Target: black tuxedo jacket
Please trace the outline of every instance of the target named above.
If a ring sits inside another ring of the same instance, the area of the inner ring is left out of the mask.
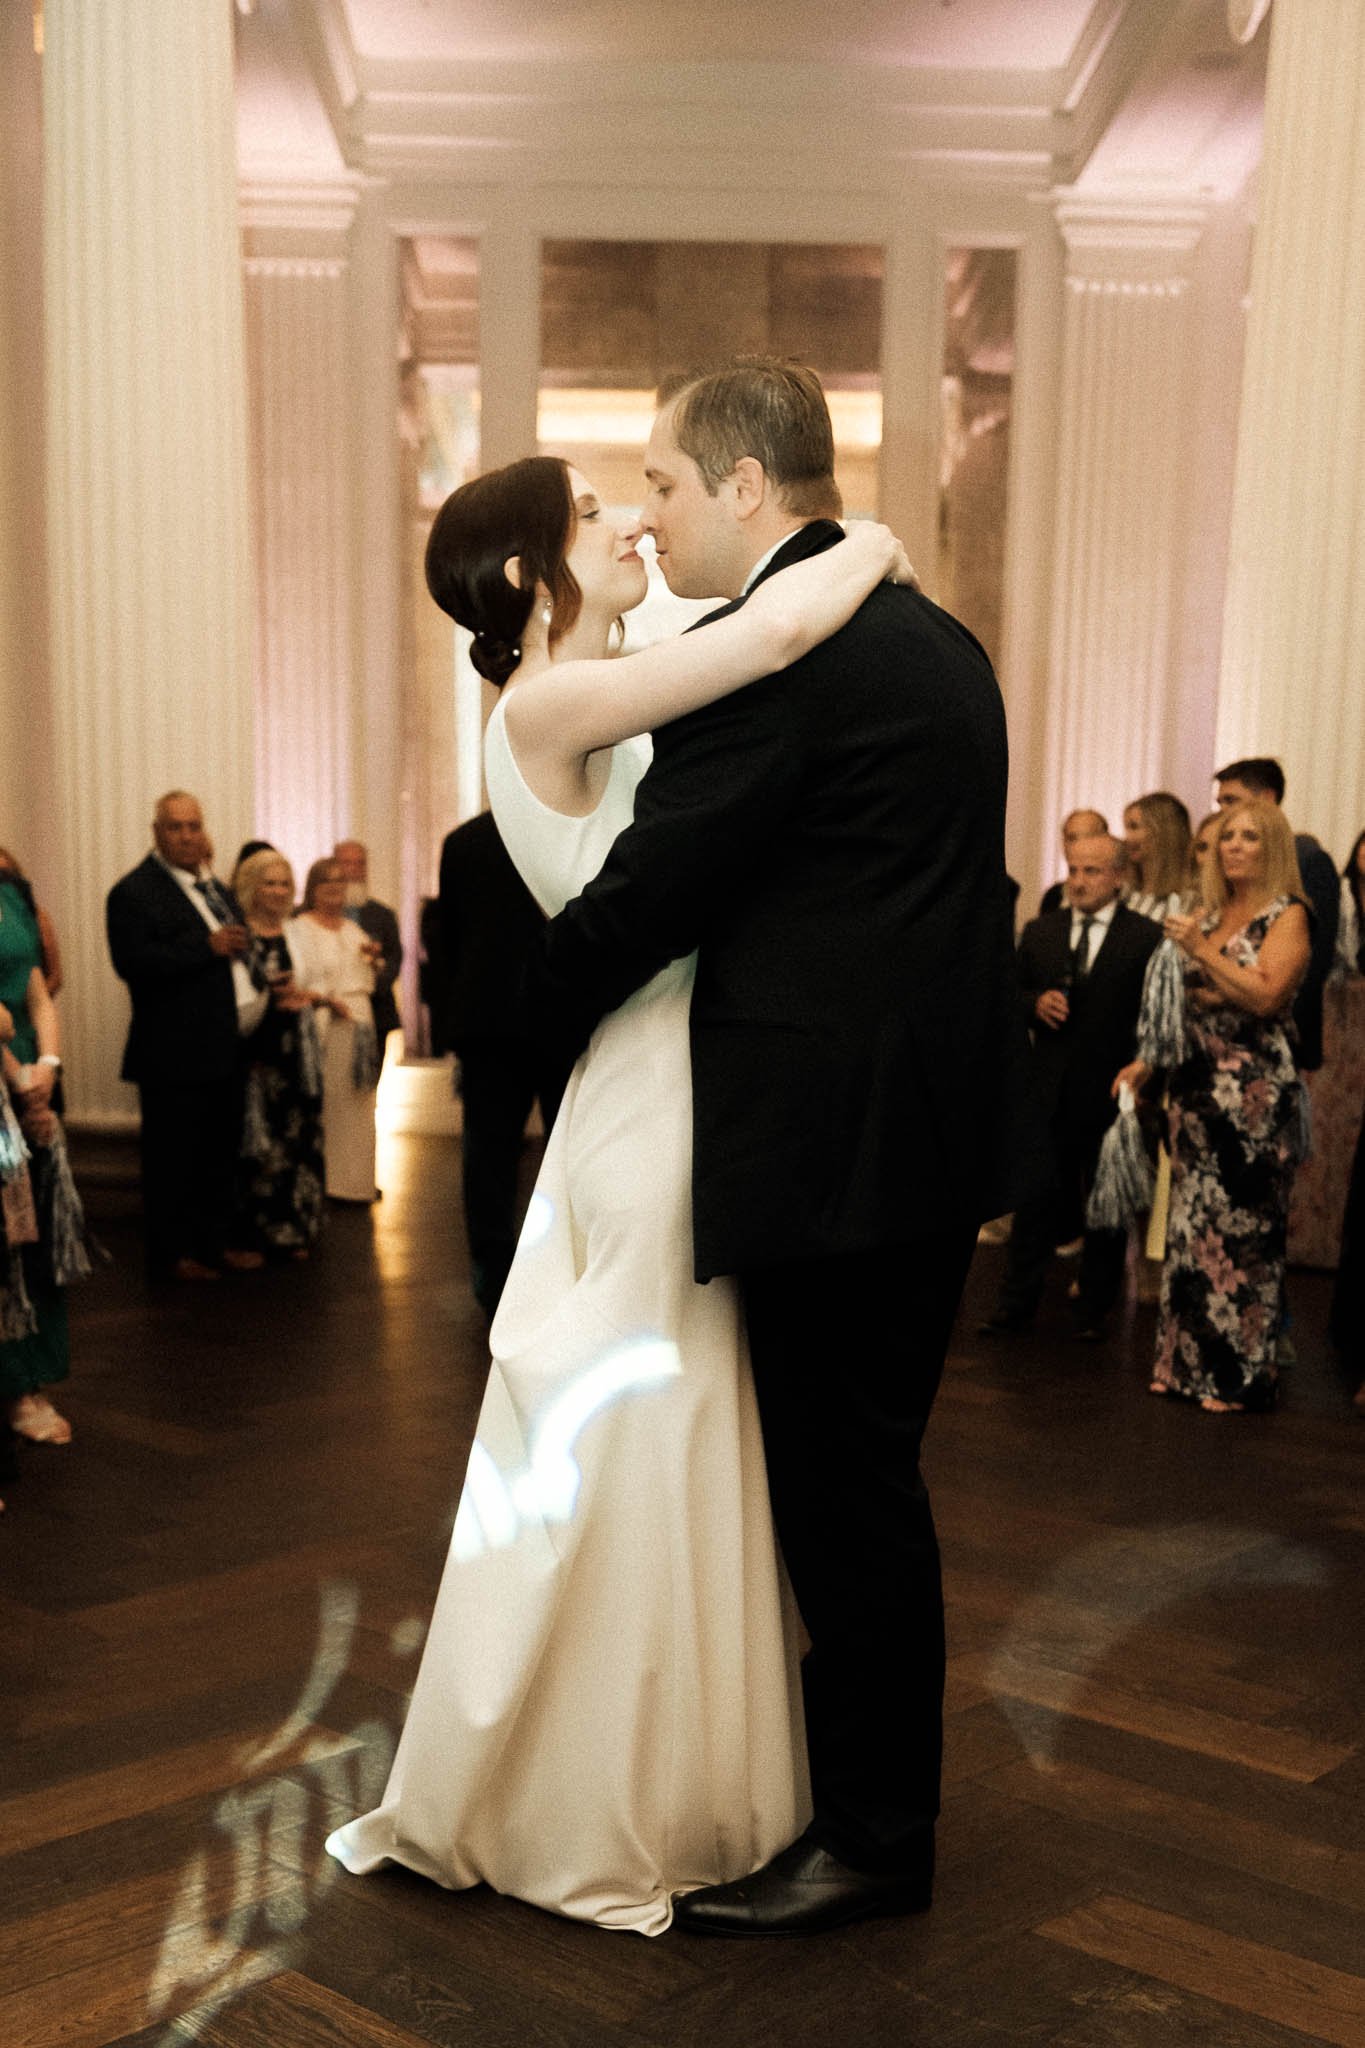
[[[1022,1002],[1033,1032],[1033,1082],[1038,1106],[1056,1135],[1082,1150],[1096,1145],[1117,1110],[1110,1090],[1118,1070],[1136,1056],[1136,1032],[1147,962],[1163,936],[1159,924],[1119,904],[1084,981],[1069,987],[1072,912],[1069,906],[1040,915],[1026,926],[1019,945],[1018,966]],[[1071,1013],[1066,1024],[1055,1030],[1035,1018],[1034,1003],[1040,992],[1058,987],[1067,992]]]
[[[882,585],[843,629],[794,666],[657,731],[653,764],[637,792],[634,825],[619,837],[599,877],[548,927],[531,992],[563,1032],[563,1050],[582,1045],[599,1019],[669,960],[700,949],[691,1020],[694,1109],[694,1240],[698,1278],[799,1256],[874,1249],[911,1240],[928,1218],[992,1216],[1012,1206],[1017,1078],[1026,1047],[1014,993],[1011,902],[1002,853],[1008,755],[1002,701],[987,656],[967,631],[917,592]],[[764,575],[839,542],[839,528],[817,520],[786,540]]]
[[[125,1081],[182,1084],[230,1077],[240,1064],[241,1048],[231,962],[212,951],[208,926],[157,857],[150,855],[110,890],[106,908],[108,943],[115,970],[128,985],[132,1002],[132,1019],[121,1072]],[[229,903],[235,901],[221,883]]]

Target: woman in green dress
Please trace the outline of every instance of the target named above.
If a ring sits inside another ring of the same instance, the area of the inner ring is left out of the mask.
[[[52,1095],[61,1068],[57,1011],[43,973],[43,944],[31,890],[20,877],[0,871],[0,1001],[12,1014],[15,1032],[7,1048],[11,1092],[31,1146],[44,1144]],[[0,1391],[13,1433],[33,1441],[63,1445],[71,1440],[70,1424],[54,1407],[45,1389],[67,1378],[69,1370],[69,1340],[65,1288],[35,1274],[28,1288],[37,1324],[31,1334],[0,1342]]]

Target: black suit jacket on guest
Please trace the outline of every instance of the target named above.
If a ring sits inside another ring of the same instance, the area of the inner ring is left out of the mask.
[[[1008,755],[1001,698],[986,654],[960,624],[912,590],[880,586],[844,629],[793,666],[656,732],[654,763],[637,791],[634,826],[619,837],[598,879],[550,925],[531,993],[579,1046],[599,1019],[668,960],[701,949],[691,1009],[694,1110],[694,1239],[698,1278],[794,1257],[876,1249],[908,1241],[930,1220],[975,1219],[1007,1210],[1015,1198],[1014,1086],[1025,1047],[1014,999],[1011,905],[1002,851]],[[839,528],[817,520],[784,541],[764,576],[838,542]]]
[[[1083,982],[1069,987],[1072,912],[1069,906],[1043,914],[1026,925],[1019,944],[1018,969],[1023,1005],[1033,1031],[1032,1075],[1038,1105],[1057,1137],[1081,1150],[1096,1146],[1117,1110],[1110,1091],[1117,1072],[1135,1057],[1137,1024],[1147,963],[1163,935],[1159,924],[1119,904]],[[1067,992],[1071,1013],[1066,1024],[1055,1030],[1036,1020],[1034,1005],[1038,994],[1059,987]]]
[[[209,927],[154,853],[115,885],[107,899],[106,918],[109,947],[115,970],[129,987],[133,1012],[121,1073],[128,1081],[205,1082],[233,1076],[242,1056],[231,962],[212,951]]]
[[[531,1044],[522,1004],[522,985],[527,963],[545,928],[545,917],[507,854],[491,812],[484,812],[455,829],[443,842],[439,869],[440,989],[443,1021],[448,1042],[457,1053],[474,1043]]]
[[[1298,1036],[1297,1059],[1302,1070],[1316,1071],[1323,1062],[1323,991],[1334,960],[1340,913],[1340,884],[1333,862],[1315,838],[1296,834],[1295,848],[1310,912],[1310,963],[1293,1004],[1293,1017]]]
[[[369,899],[354,912],[356,921],[363,932],[381,947],[382,957],[375,970],[375,985],[371,1000],[374,1025],[381,1049],[389,1033],[398,1028],[399,1018],[394,988],[404,958],[398,917],[391,908],[375,899]]]

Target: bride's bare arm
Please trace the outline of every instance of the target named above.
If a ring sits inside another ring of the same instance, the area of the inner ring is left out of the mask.
[[[620,658],[560,663],[516,683],[509,693],[505,719],[518,753],[574,760],[667,723],[791,665],[845,624],[881,580],[914,581],[902,547],[887,528],[871,522],[856,522],[842,542],[765,580],[738,611],[705,627]]]

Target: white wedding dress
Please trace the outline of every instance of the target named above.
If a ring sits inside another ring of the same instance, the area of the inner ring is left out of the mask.
[[[395,1860],[451,1888],[479,1883],[575,1918],[657,1935],[670,1921],[672,1893],[745,1875],[796,1836],[810,1816],[793,1616],[774,1542],[759,1426],[733,1283],[693,1281],[690,1209],[691,1101],[688,1019],[693,960],[676,961],[601,1024],[569,1081],[491,1336],[493,1362],[445,1570],[404,1732],[381,1807],[332,1834],[327,1848],[355,1873]],[[649,742],[616,747],[601,800],[586,818],[552,812],[521,781],[498,705],[488,724],[485,763],[492,807],[510,855],[546,912],[554,914],[594,876],[631,813]]]

